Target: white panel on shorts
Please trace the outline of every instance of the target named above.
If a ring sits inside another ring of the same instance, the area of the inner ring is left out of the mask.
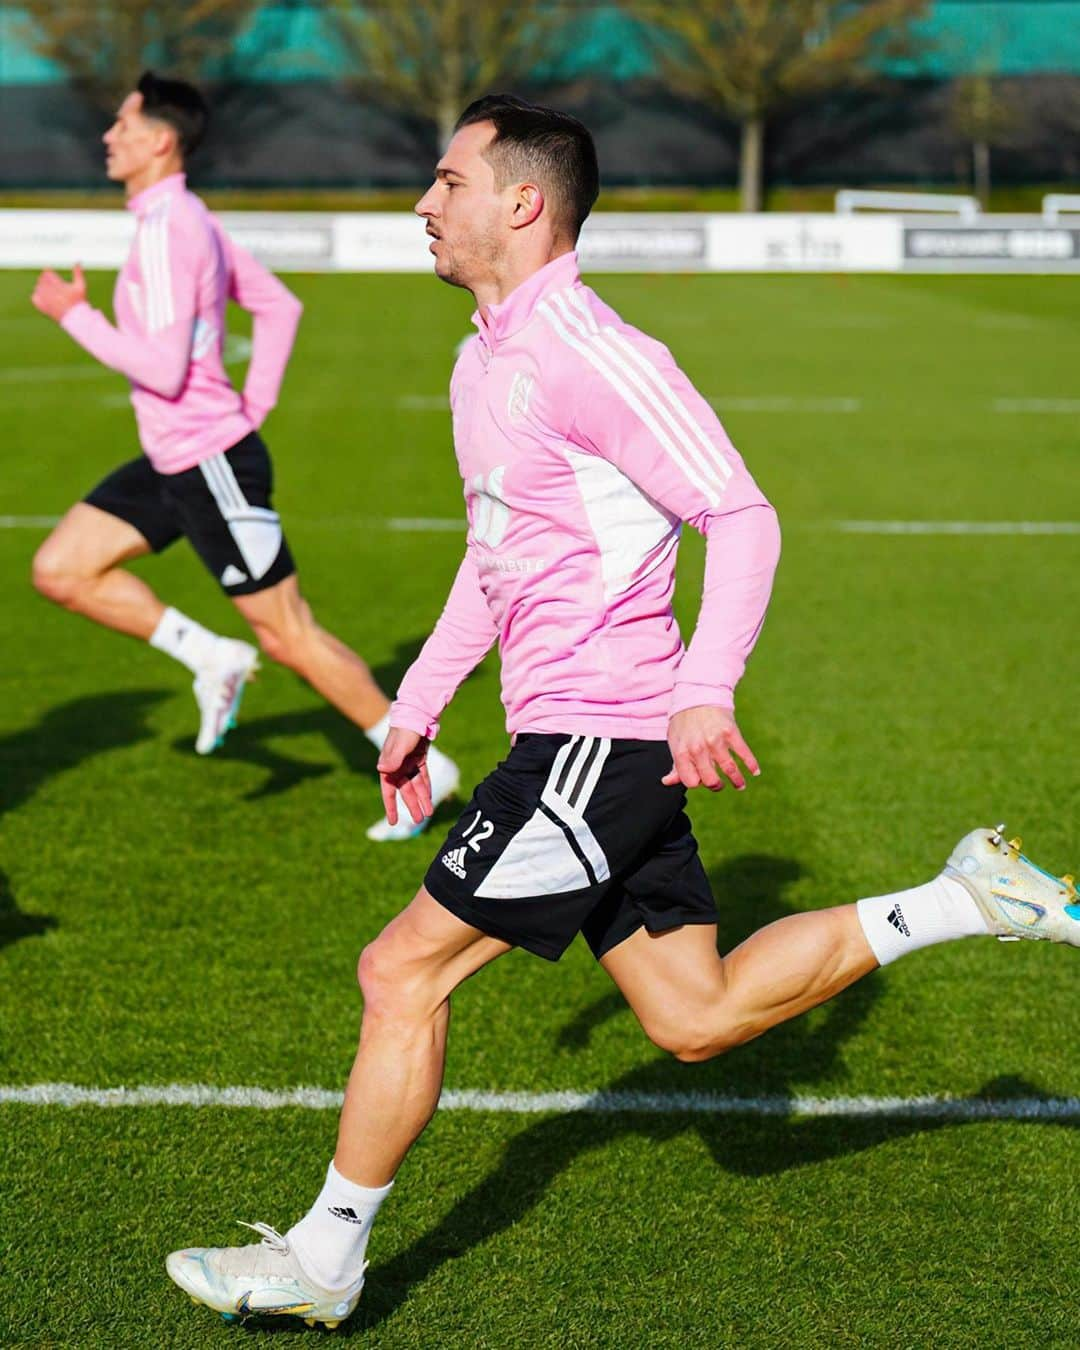
[[[510,898],[559,893],[581,889],[593,883],[567,837],[568,830],[598,883],[610,878],[610,869],[603,851],[584,818],[584,811],[595,789],[612,744],[608,738],[574,737],[557,753],[541,796],[541,806],[511,840],[475,893],[478,897]],[[555,790],[562,779],[561,793]]]
[[[279,518],[275,512],[248,507],[249,515],[243,519],[230,521],[229,530],[243,558],[249,574],[253,579],[258,580],[270,569],[280,552],[283,534]]]
[[[509,842],[498,860],[474,893],[479,897],[505,899],[580,890],[590,886],[589,876],[568,843],[562,829],[539,809]]]
[[[253,580],[258,580],[270,569],[279,554],[282,543],[282,530],[278,514],[270,509],[251,506],[247,502],[225,454],[221,453],[200,462],[199,467]]]

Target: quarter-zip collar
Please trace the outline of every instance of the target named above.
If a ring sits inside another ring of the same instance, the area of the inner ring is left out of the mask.
[[[126,206],[140,218],[148,212],[156,202],[167,196],[184,191],[186,187],[186,175],[182,172],[178,172],[162,179],[141,191],[127,201]]]
[[[554,259],[524,280],[501,302],[487,306],[486,315],[478,308],[471,318],[478,329],[484,345],[492,352],[500,342],[511,337],[525,326],[542,300],[554,291],[564,289],[575,282],[579,275],[577,253],[571,251]]]

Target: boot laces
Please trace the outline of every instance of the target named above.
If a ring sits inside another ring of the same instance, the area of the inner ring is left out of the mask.
[[[243,1226],[247,1227],[260,1235],[263,1244],[275,1253],[283,1256],[288,1254],[290,1249],[287,1238],[270,1225],[259,1222],[253,1224],[242,1221],[238,1221]]]

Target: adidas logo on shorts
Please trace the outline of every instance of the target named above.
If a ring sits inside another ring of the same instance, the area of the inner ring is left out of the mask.
[[[466,856],[466,847],[460,847],[450,850],[442,856],[441,861],[452,873],[462,879],[466,876],[465,866]]]

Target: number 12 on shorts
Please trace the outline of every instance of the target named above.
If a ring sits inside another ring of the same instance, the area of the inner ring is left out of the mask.
[[[478,811],[473,820],[463,832],[462,839],[466,840],[469,848],[480,853],[482,843],[488,839],[494,832],[494,827],[491,821],[482,819],[482,812]],[[478,832],[474,835],[473,831],[480,827]]]

